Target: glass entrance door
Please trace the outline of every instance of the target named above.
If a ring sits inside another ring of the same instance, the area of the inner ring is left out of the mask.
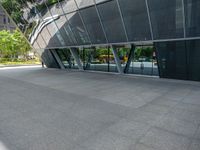
[[[158,70],[156,56],[156,54],[153,46],[137,46],[134,50],[134,54],[132,56],[131,60],[130,66],[128,72],[130,74],[148,75],[153,76],[157,76],[159,75]]]

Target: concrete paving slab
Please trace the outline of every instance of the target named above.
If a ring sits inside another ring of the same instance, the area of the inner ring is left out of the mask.
[[[152,147],[156,149],[157,150],[187,150],[187,147],[188,149],[190,143],[190,139],[179,135],[177,134],[172,133],[165,130],[160,129],[156,128],[152,128],[140,141],[141,143],[150,147]]]
[[[37,66],[30,67],[13,67],[0,69],[0,149],[11,150],[111,150],[195,150],[199,149],[200,131],[200,99],[198,99],[200,91],[200,86],[199,82],[182,81],[134,76],[128,76],[102,73],[73,71],[50,69],[43,69]]]

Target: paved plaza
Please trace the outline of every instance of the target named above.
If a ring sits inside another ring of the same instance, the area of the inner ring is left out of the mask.
[[[200,83],[188,81],[172,80],[147,77],[88,72],[60,70],[52,69],[44,69],[37,67],[22,67],[6,69],[0,69],[0,150],[200,150]]]

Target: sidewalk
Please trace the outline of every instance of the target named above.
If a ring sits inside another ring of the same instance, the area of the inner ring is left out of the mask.
[[[121,76],[112,74],[84,72],[78,71],[65,71],[57,69],[44,69],[39,65],[35,66],[30,66],[8,67],[4,69],[0,69],[0,149],[7,150],[200,150],[200,101],[199,96],[200,90],[200,86],[199,82],[180,81],[154,78],[150,78],[131,76]]]

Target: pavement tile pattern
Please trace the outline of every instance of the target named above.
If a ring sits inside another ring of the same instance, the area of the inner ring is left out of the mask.
[[[54,69],[43,69],[39,67],[29,68],[21,68],[0,70],[0,149],[3,150],[200,150],[200,82],[183,81],[143,77],[117,75],[113,74],[58,70]]]

